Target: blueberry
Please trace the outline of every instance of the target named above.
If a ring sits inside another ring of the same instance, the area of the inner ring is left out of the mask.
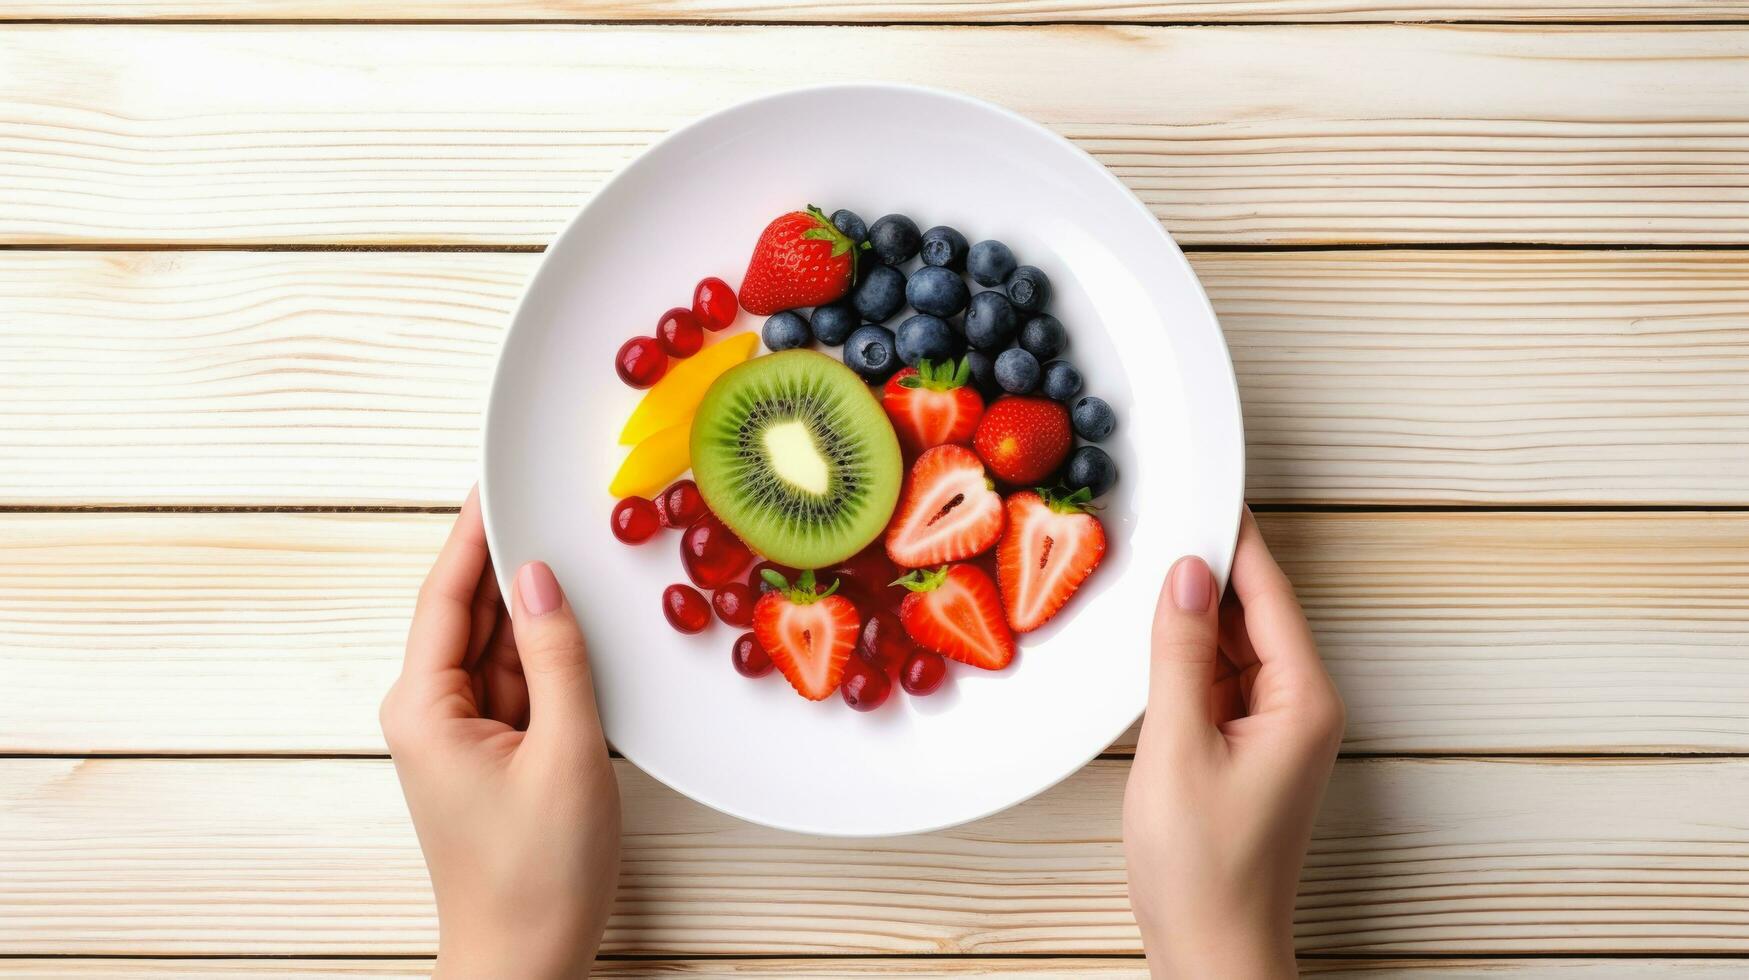
[[[1041,388],[1046,397],[1066,403],[1080,391],[1083,385],[1083,380],[1078,370],[1069,362],[1061,360],[1053,360],[1043,365]]]
[[[1002,389],[1013,394],[1028,394],[1036,388],[1040,379],[1040,364],[1033,355],[1019,348],[1011,348],[1001,352],[995,359],[994,372],[996,380]]]
[[[869,230],[869,239],[875,256],[883,263],[890,266],[902,264],[917,255],[920,245],[920,233],[916,224],[908,217],[897,214],[889,214],[877,220]]]
[[[970,385],[988,399],[993,398],[1001,391],[996,382],[993,356],[985,351],[973,349],[967,352],[964,356],[970,371]]]
[[[921,253],[923,262],[928,266],[941,267],[958,271],[964,271],[968,250],[967,240],[959,231],[947,226],[935,226],[923,233],[921,241]]]
[[[905,293],[907,300],[918,312],[944,318],[958,314],[965,309],[970,298],[968,288],[959,275],[946,268],[925,265],[914,272],[907,283]]]
[[[1081,437],[1093,442],[1099,442],[1108,437],[1115,427],[1116,417],[1108,403],[1096,396],[1084,396],[1074,402],[1071,408],[1071,419],[1074,430]]]
[[[1042,314],[1029,318],[1020,331],[1019,345],[1041,361],[1048,361],[1056,358],[1067,345],[1067,333],[1059,320],[1048,314]]]
[[[905,303],[906,282],[904,274],[892,266],[872,265],[863,270],[862,277],[852,295],[852,302],[855,310],[864,320],[882,324],[896,314]]]
[[[965,335],[971,346],[980,350],[997,351],[1009,346],[1015,335],[1019,318],[1005,294],[996,290],[980,291],[972,297],[965,319]]]
[[[762,338],[766,347],[772,351],[778,351],[809,346],[812,338],[807,320],[794,310],[778,312],[766,320],[762,330]]]
[[[896,353],[894,335],[887,328],[874,324],[864,324],[850,335],[843,346],[843,359],[845,364],[866,380],[875,383],[883,382],[898,369],[900,363]]]
[[[896,344],[899,359],[908,365],[915,366],[924,359],[938,362],[947,360],[956,353],[957,339],[948,324],[938,317],[920,312],[904,320],[898,328]]]
[[[813,310],[809,325],[816,340],[829,346],[839,346],[860,323],[857,313],[848,301],[842,300],[833,304],[817,307]]]
[[[1042,271],[1032,266],[1020,266],[1013,271],[1005,281],[1005,289],[1011,301],[1019,311],[1037,313],[1045,307],[1050,295],[1050,282]]]
[[[969,250],[966,263],[968,273],[973,280],[986,287],[996,287],[1003,284],[1016,267],[1016,260],[1011,250],[1000,241],[986,240],[973,245]]]
[[[854,242],[860,243],[868,238],[868,229],[862,218],[854,212],[847,209],[839,209],[832,213],[831,220],[835,227]]]
[[[1117,469],[1111,457],[1101,448],[1089,445],[1079,447],[1070,454],[1065,470],[1065,481],[1071,489],[1087,488],[1093,497],[1098,497],[1110,490],[1117,480]]]

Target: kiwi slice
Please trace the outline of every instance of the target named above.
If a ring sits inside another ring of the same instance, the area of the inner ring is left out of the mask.
[[[689,435],[694,478],[708,507],[753,550],[770,561],[800,569],[824,568],[856,553],[881,534],[893,513],[904,470],[895,433],[879,402],[862,380],[841,362],[813,351],[793,350],[751,359],[722,374],[708,390],[698,408]]]

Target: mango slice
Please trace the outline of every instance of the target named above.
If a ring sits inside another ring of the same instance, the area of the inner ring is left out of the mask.
[[[746,360],[755,349],[759,338],[755,332],[745,332],[727,338],[674,365],[663,378],[648,390],[626,423],[619,437],[620,444],[637,446],[661,431],[689,421],[710,385],[729,368]]]
[[[652,497],[690,467],[690,420],[657,432],[635,446],[626,458],[610,484],[610,493],[617,498],[634,495]]]

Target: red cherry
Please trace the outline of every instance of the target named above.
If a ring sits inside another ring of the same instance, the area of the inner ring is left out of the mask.
[[[937,653],[919,650],[912,653],[904,662],[899,674],[900,685],[908,693],[914,696],[926,696],[938,690],[945,678],[946,666],[944,659]]]
[[[840,693],[844,701],[852,708],[859,711],[871,711],[879,707],[890,695],[892,685],[885,673],[851,661],[840,687]]]
[[[755,601],[752,592],[746,584],[738,581],[731,581],[717,588],[712,598],[712,605],[718,617],[727,625],[744,628],[751,626]]]
[[[681,479],[670,485],[657,496],[655,502],[664,526],[685,529],[709,512],[693,480]]]
[[[630,544],[642,543],[654,535],[661,526],[658,510],[654,502],[642,497],[632,496],[620,500],[613,509],[611,516],[612,532],[618,540]]]
[[[668,364],[668,357],[654,338],[645,336],[632,338],[624,343],[616,355],[615,364],[618,375],[623,382],[632,388],[643,389],[651,387],[665,374]]]
[[[841,581],[841,589],[866,608],[896,608],[908,591],[890,584],[904,573],[886,554],[884,541],[877,541],[819,575],[821,581],[829,584],[835,578]]]
[[[775,587],[764,580],[763,575],[764,570],[772,570],[784,577],[786,581],[794,582],[798,573],[795,569],[769,561],[762,560],[754,565],[749,574],[747,582],[750,589],[757,595],[762,595],[767,592],[774,591]]]
[[[732,652],[733,663],[737,672],[749,678],[761,677],[771,672],[774,665],[752,631],[739,637],[734,644]]]
[[[682,536],[681,553],[684,567],[690,579],[701,588],[714,590],[740,575],[752,558],[752,552],[732,532],[712,515],[707,514],[689,526]]]
[[[737,300],[734,292],[724,280],[714,277],[709,277],[700,281],[695,289],[691,312],[699,323],[713,331],[719,331],[729,326],[737,316]]]
[[[698,591],[684,584],[672,584],[665,589],[662,597],[664,614],[671,626],[679,632],[690,634],[701,632],[709,625],[711,612],[706,600]]]
[[[882,670],[891,671],[901,665],[916,647],[897,616],[887,610],[878,610],[868,617],[862,629],[856,651],[870,665]]]
[[[676,358],[685,358],[697,353],[702,346],[704,337],[703,330],[691,311],[685,308],[674,308],[667,311],[659,320],[657,331],[658,342],[667,353]]]

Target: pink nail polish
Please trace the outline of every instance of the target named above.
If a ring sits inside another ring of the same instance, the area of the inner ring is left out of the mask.
[[[562,591],[549,566],[539,561],[533,561],[522,565],[517,577],[517,589],[518,597],[525,611],[532,616],[542,616],[557,610],[563,601]]]
[[[1174,605],[1182,612],[1203,613],[1208,610],[1213,592],[1213,578],[1208,566],[1199,557],[1189,556],[1179,560],[1171,569],[1171,589]]]

